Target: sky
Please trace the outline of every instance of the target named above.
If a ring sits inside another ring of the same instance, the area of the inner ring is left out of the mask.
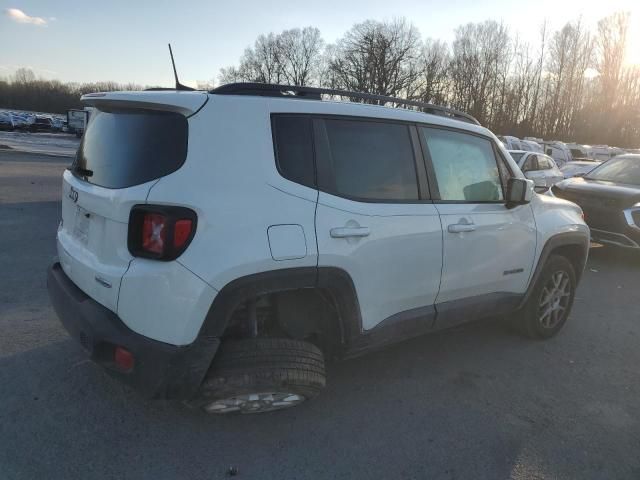
[[[325,0],[313,2],[272,2],[261,0],[226,1],[197,0],[174,2],[159,0],[110,0],[97,2],[90,0],[0,0],[0,77],[7,77],[20,67],[30,67],[38,77],[78,82],[109,81],[147,85],[173,86],[173,75],[166,43],[171,42],[181,82],[192,85],[217,79],[220,67],[236,64],[243,51],[262,33],[276,32],[295,27],[317,26],[326,42],[333,43],[354,24],[368,19],[383,20],[404,17],[419,29],[422,36],[451,41],[456,27],[463,24],[491,19],[503,22],[515,36],[534,45],[538,40],[540,26],[546,19],[552,30],[580,17],[594,30],[598,19],[617,11],[631,11],[630,39],[626,62],[640,64],[640,0],[483,0],[454,0],[442,1],[420,0]]]

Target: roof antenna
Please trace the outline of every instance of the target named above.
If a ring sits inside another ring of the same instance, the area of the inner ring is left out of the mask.
[[[188,91],[194,91],[195,89],[191,87],[186,86],[180,83],[178,77],[175,64],[174,57],[172,51],[171,44],[169,43],[168,45],[170,53],[173,69],[175,80],[175,89],[177,90]]]

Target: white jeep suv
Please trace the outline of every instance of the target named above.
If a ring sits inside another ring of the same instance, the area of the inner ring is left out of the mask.
[[[531,338],[551,338],[567,320],[588,253],[589,233],[579,206],[557,198],[537,195],[497,138],[469,115],[446,108],[399,99],[343,91],[260,84],[229,84],[208,92],[179,90],[88,94],[82,103],[95,108],[74,162],[63,174],[62,218],[57,235],[58,259],[48,270],[48,290],[57,316],[93,359],[118,378],[153,397],[180,399],[211,412],[260,412],[291,406],[316,396],[325,384],[325,358],[346,358],[408,338],[488,316],[505,316]],[[422,111],[326,99],[327,95],[411,105]]]

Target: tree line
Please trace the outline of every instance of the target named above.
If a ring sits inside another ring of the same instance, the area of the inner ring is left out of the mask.
[[[99,92],[125,90],[142,90],[143,87],[135,84],[121,84],[114,82],[78,83],[65,83],[55,80],[49,80],[37,79],[34,73],[30,69],[20,68],[8,79],[0,79],[0,108],[18,110],[64,114],[70,108],[82,108],[80,97],[85,94]]]
[[[246,48],[237,65],[222,68],[218,76],[219,83],[243,81],[319,86],[405,98],[452,107],[472,114],[483,124],[497,133],[628,147],[640,147],[640,66],[625,65],[624,61],[628,43],[629,13],[616,13],[600,20],[595,31],[588,30],[580,19],[569,22],[556,31],[550,31],[546,23],[539,28],[539,40],[534,45],[523,42],[504,25],[494,21],[467,24],[457,27],[452,43],[423,37],[414,25],[402,18],[388,21],[369,20],[355,25],[333,44],[326,43],[316,27],[297,28],[258,36],[253,45]],[[85,93],[116,90],[140,90],[139,85],[108,82],[80,84],[37,79],[31,70],[20,69],[11,79],[0,80],[0,107],[62,113],[67,109],[80,106],[79,97]]]
[[[317,28],[294,29],[259,36],[240,58],[238,65],[221,69],[219,79],[221,83],[244,81],[320,86],[405,98],[452,107],[472,114],[484,125],[498,133],[626,147],[640,147],[640,66],[629,66],[624,63],[628,39],[629,13],[617,13],[599,20],[596,31],[589,31],[580,19],[569,22],[557,31],[550,31],[545,23],[540,28],[539,41],[534,46],[523,42],[502,24],[494,21],[467,24],[456,28],[452,44],[429,38],[423,39],[416,27],[403,18],[383,22],[370,20],[355,25],[333,44],[326,44]]]

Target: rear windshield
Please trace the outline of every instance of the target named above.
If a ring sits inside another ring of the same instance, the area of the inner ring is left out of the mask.
[[[140,110],[139,111],[96,111],[91,117],[72,168],[72,173],[90,183],[107,188],[123,188],[144,183],[166,175],[180,168],[185,160],[187,152],[188,127],[186,117],[177,113]]]

